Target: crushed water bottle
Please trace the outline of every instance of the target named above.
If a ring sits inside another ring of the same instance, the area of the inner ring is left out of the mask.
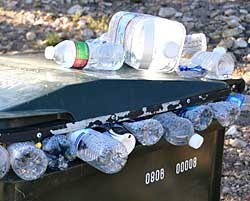
[[[224,127],[226,127],[232,125],[238,118],[240,114],[240,107],[238,104],[230,102],[222,101],[218,102],[212,103],[207,104],[211,107],[212,111],[213,109],[214,118]]]
[[[12,167],[12,168],[16,174],[18,176],[22,179],[28,181],[37,179],[41,177],[45,172],[47,168],[48,162],[47,158],[44,152],[34,146],[36,145],[32,142],[21,142],[12,144],[8,147],[8,151],[10,156],[10,163]]]
[[[73,148],[72,144],[69,140],[65,135],[56,135],[49,138],[47,138],[44,140],[43,141],[43,150],[45,153],[48,159],[48,166],[50,169],[57,170],[64,170],[68,168],[70,162],[76,159],[76,153],[74,149]]]
[[[174,145],[188,145],[193,148],[196,149],[200,148],[204,141],[203,137],[197,134],[195,134],[193,126],[191,122],[187,119],[180,117],[179,117],[175,114],[171,112],[167,112],[167,113],[160,114],[155,116],[154,119],[157,119],[162,125],[165,131],[165,132],[164,136],[165,140]]]
[[[128,122],[123,123],[123,124],[136,138],[142,145],[147,146],[153,145],[157,143],[160,140],[164,133],[164,130],[160,122],[154,119],[146,119],[148,120],[144,120],[135,122],[128,123]]]
[[[195,130],[200,131],[207,129],[212,122],[213,118],[213,112],[209,106],[203,105],[202,106],[198,106],[182,109],[176,113],[180,116],[184,118],[186,118],[191,121]]]
[[[208,74],[205,76],[210,79],[216,79],[223,80],[231,78],[231,76],[234,70],[234,61],[230,53],[226,53],[226,50],[223,48],[215,48],[213,52],[209,52],[203,51],[198,52],[192,57],[190,66],[188,67],[201,66],[208,71]]]
[[[8,172],[10,168],[9,156],[8,152],[4,147],[0,145],[0,160],[1,158],[0,163],[0,179],[2,179]]]
[[[158,17],[144,14],[127,12],[122,11],[115,14],[112,18],[109,24],[109,28],[107,36],[108,40],[116,44],[123,45],[126,53],[125,59],[125,63],[137,69],[163,70],[168,72],[172,72],[178,65],[183,47],[186,34],[185,27],[181,23],[163,18]]]
[[[92,129],[81,129],[83,130],[76,131],[68,134],[69,139],[77,151],[77,157],[86,162],[92,166],[105,173],[110,174],[116,173],[120,171],[125,165],[127,161],[128,155],[126,147],[120,142],[109,135],[98,132]]]
[[[66,40],[61,42],[54,47],[50,46],[45,49],[45,59],[52,59],[58,64],[66,68],[71,68],[71,67],[80,69],[85,68],[85,69],[104,70],[117,70],[121,68],[124,62],[124,58],[125,54],[122,45],[114,44],[106,41],[96,40],[92,40],[84,42],[82,41],[78,41]]]

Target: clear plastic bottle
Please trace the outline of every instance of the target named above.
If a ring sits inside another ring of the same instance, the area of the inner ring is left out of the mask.
[[[153,145],[157,143],[160,140],[164,133],[164,130],[160,122],[154,119],[146,119],[148,120],[144,120],[135,122],[128,123],[128,122],[123,123],[123,124],[136,138],[142,145],[147,146]]]
[[[108,40],[116,44],[123,45],[126,53],[125,59],[125,63],[137,69],[163,70],[170,72],[174,70],[178,65],[183,47],[186,34],[185,27],[181,23],[154,16],[136,13],[124,12],[122,11],[115,14],[112,18],[109,24],[109,28],[107,36]]]
[[[0,144],[0,159],[1,157],[0,164],[0,179],[2,179],[8,172],[10,168],[10,164],[8,151],[2,146]]]
[[[226,53],[226,50],[223,51],[221,47],[220,49],[216,49],[212,52],[208,52],[202,51],[198,52],[192,57],[190,67],[196,66],[199,65],[206,69],[208,72],[207,77],[211,79],[216,79],[223,80],[231,78],[231,76],[234,70],[234,61],[231,55],[232,54]]]
[[[81,69],[84,68],[99,70],[117,70],[121,68],[124,62],[124,58],[125,54],[122,46],[105,41],[97,40],[92,40],[84,42],[80,41],[65,40],[61,42],[54,47],[50,46],[45,49],[45,59],[52,59],[58,64],[66,68],[70,68],[72,67]]]
[[[230,102],[222,101],[219,102],[211,103],[208,104],[211,108],[213,112],[214,116],[214,117],[223,127],[227,127],[233,124],[238,118],[240,114],[240,107],[238,104]]]
[[[167,112],[167,113],[160,114],[155,116],[154,119],[157,119],[162,125],[165,131],[165,132],[164,136],[165,140],[174,145],[188,145],[193,148],[196,149],[200,148],[204,141],[203,137],[197,134],[195,134],[193,126],[191,122],[187,119],[180,117],[179,117],[175,114],[171,112]]]
[[[76,154],[73,147],[71,142],[69,140],[65,135],[55,135],[53,136],[44,140],[43,141],[43,150],[45,153],[48,159],[48,168],[56,170],[64,170],[68,168],[69,164],[69,162],[74,160],[76,158]]]
[[[182,117],[185,118],[186,118],[191,121],[193,125],[195,130],[200,131],[207,129],[212,122],[213,118],[213,112],[210,107],[206,105],[201,105],[203,106],[197,106],[180,110],[177,114]]]
[[[8,151],[10,156],[10,163],[14,171],[21,179],[29,181],[31,180],[35,180],[41,177],[45,172],[47,168],[48,162],[47,158],[44,152],[34,146],[36,145],[32,142],[21,142],[12,144],[8,147]]]
[[[83,130],[76,131],[72,133],[68,134],[68,137],[77,151],[77,156],[82,160],[101,171],[108,174],[118,173],[125,165],[127,161],[128,155],[126,147],[120,142],[109,135],[98,132],[92,129],[81,129]]]

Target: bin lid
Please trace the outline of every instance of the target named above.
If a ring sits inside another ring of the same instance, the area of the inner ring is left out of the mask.
[[[198,95],[227,89],[227,85],[223,82],[217,81],[212,81],[190,80],[180,78],[175,74],[171,74],[141,70],[136,70],[125,65],[124,67],[117,71],[102,71],[78,70],[66,69],[59,66],[50,61],[44,59],[41,54],[24,54],[22,55],[0,56],[0,111],[8,112],[9,111],[23,111],[49,109],[61,109],[70,112],[77,120],[95,117],[102,115],[111,114],[117,112],[135,110],[142,107],[150,106],[178,100]]]

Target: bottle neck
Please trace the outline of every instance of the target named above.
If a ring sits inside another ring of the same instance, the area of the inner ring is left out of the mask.
[[[72,67],[75,68],[80,69],[84,68],[87,64],[89,59],[89,47],[87,43],[82,41],[75,41],[76,51],[76,55],[74,63]]]

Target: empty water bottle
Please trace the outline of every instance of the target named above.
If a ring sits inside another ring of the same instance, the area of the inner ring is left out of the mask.
[[[130,122],[132,123],[125,122],[124,125],[136,138],[141,144],[147,146],[156,144],[161,138],[163,135],[164,134],[164,130],[160,122],[154,119],[146,119],[148,120],[144,120],[135,122]]]
[[[0,145],[0,159],[1,157],[0,164],[0,179],[2,179],[8,172],[10,167],[9,156],[8,152],[4,147]]]
[[[136,13],[124,12],[117,12],[112,18],[109,24],[108,36],[108,40],[116,44],[123,45],[126,53],[125,62],[129,65],[137,69],[145,69],[158,70],[173,71],[178,65],[183,47],[186,34],[185,27],[181,23],[154,16]]]
[[[207,129],[210,124],[212,123],[213,117],[213,112],[209,106],[203,105],[201,106],[197,106],[183,109],[177,112],[178,115],[191,121],[193,125],[195,130],[200,131]]]
[[[222,126],[226,127],[232,125],[236,121],[240,114],[240,107],[238,104],[230,102],[222,101],[219,102],[211,103],[208,104],[211,108],[213,112],[214,116],[214,117]]]
[[[232,54],[226,53],[226,49],[221,48],[217,48],[212,52],[208,52],[202,51],[198,52],[192,57],[190,67],[198,66],[202,66],[204,68],[208,71],[207,77],[211,79],[218,79],[223,80],[231,78],[231,76],[234,70],[234,61],[231,55]]]
[[[12,144],[8,147],[8,151],[10,156],[10,163],[14,171],[21,179],[29,181],[30,180],[34,180],[40,178],[45,172],[47,168],[48,162],[47,158],[44,152],[41,150],[35,147],[35,144],[31,142],[21,142]]]
[[[109,135],[100,133],[92,129],[83,129],[69,134],[68,136],[73,145],[77,151],[77,156],[82,160],[101,171],[108,174],[118,173],[125,165],[127,161],[128,155],[126,147],[120,142]]]
[[[52,59],[58,64],[66,68],[72,68],[70,67],[81,69],[83,68],[99,70],[117,70],[122,67],[124,62],[124,58],[125,54],[122,46],[105,41],[97,40],[92,40],[84,42],[80,41],[65,40],[61,42],[54,47],[50,46],[45,49],[45,59]]]
[[[51,169],[60,170],[64,170],[68,168],[69,164],[69,162],[74,160],[76,157],[76,153],[74,149],[73,148],[72,144],[69,140],[65,135],[57,135],[53,136],[44,140],[43,141],[43,150],[45,153],[48,159],[48,167]]]
[[[179,117],[175,114],[171,112],[167,112],[167,113],[160,114],[155,116],[154,118],[161,122],[162,125],[165,131],[165,132],[164,136],[165,140],[174,145],[188,145],[193,148],[196,149],[200,148],[204,141],[203,137],[199,135],[194,133],[194,129],[192,123],[187,119],[180,117]]]

